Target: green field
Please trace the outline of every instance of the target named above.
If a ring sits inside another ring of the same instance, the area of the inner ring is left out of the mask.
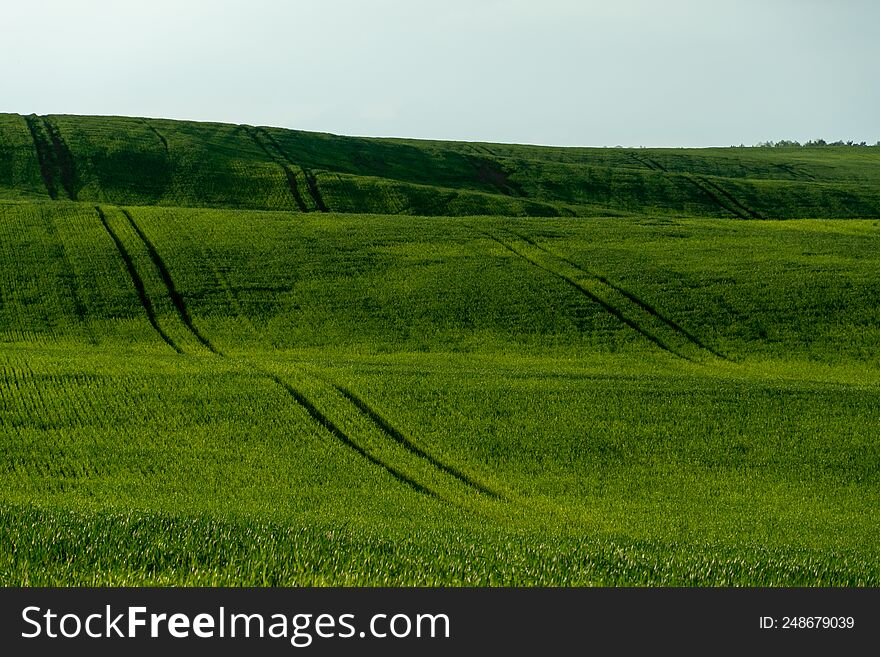
[[[880,148],[583,149],[351,138],[270,128],[122,118],[0,115],[0,585],[880,585]]]

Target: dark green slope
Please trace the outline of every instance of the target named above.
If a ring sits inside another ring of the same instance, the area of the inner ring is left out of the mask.
[[[17,115],[0,114],[0,198],[27,199],[48,198],[47,189],[42,180],[33,140],[28,125],[23,118]]]
[[[696,219],[571,220],[567,218],[398,218],[391,216],[333,215],[229,210],[99,206],[49,202],[0,205],[0,342],[142,347],[173,353],[179,347],[205,354],[205,343],[175,319],[185,314],[206,340],[222,351],[320,349],[374,353],[530,353],[580,359],[591,354],[652,354],[680,364],[771,359],[850,364],[857,373],[880,365],[880,299],[878,227],[874,221],[739,222]]]
[[[567,148],[346,137],[274,128],[122,117],[26,116],[0,114],[0,199],[48,198],[121,204],[422,215],[582,216],[637,213],[682,214],[746,219],[875,217],[880,215],[880,148],[724,149],[617,149]]]

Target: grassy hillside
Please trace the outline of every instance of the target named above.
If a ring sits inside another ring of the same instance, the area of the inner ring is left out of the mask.
[[[721,357],[736,362],[765,358],[841,363],[855,359],[877,366],[880,337],[878,226],[876,221],[731,222],[708,219],[596,219],[574,222],[566,218],[421,218],[320,214],[294,220],[288,213],[38,203],[0,205],[0,246],[5,264],[0,336],[4,341],[74,339],[98,344],[161,343],[161,336],[150,323],[129,270],[133,267],[147,295],[155,289],[149,308],[159,323],[179,313],[143,239],[160,255],[192,318],[226,348],[321,349],[359,351],[478,352],[508,349],[539,354],[557,349],[609,353],[626,348],[666,352],[700,362]]]
[[[0,114],[0,198],[51,198],[122,204],[323,212],[398,214],[433,216],[503,215],[508,216],[579,216],[651,214],[712,216],[730,218],[872,218],[880,213],[880,149],[855,147],[778,149],[568,149],[509,145],[355,138],[282,129],[147,119],[69,116],[25,116]]]
[[[0,202],[0,570],[3,584],[225,584],[878,585],[880,530],[874,513],[880,500],[880,389],[877,220],[736,221],[710,217],[425,217],[149,206],[84,201],[91,177],[82,168],[75,202],[66,199],[61,177],[56,200]]]
[[[280,129],[150,119],[0,114],[0,585],[164,584],[227,585],[880,585],[880,442],[880,148],[591,149],[355,138]]]

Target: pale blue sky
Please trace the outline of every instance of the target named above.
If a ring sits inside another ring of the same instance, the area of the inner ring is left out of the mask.
[[[4,6],[0,51],[0,111],[20,112],[134,115],[270,125],[354,135],[377,135],[570,145],[687,146],[750,144],[771,138],[880,140],[880,2],[861,0],[443,0],[182,1],[34,0]]]

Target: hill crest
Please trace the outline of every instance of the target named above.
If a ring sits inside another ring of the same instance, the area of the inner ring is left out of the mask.
[[[837,218],[872,218],[880,216],[880,148],[773,148],[656,149],[574,148],[356,137],[266,127],[139,118],[1,114],[0,119],[0,200],[69,200],[120,204],[405,215],[590,216],[645,214],[685,215],[740,219]]]

